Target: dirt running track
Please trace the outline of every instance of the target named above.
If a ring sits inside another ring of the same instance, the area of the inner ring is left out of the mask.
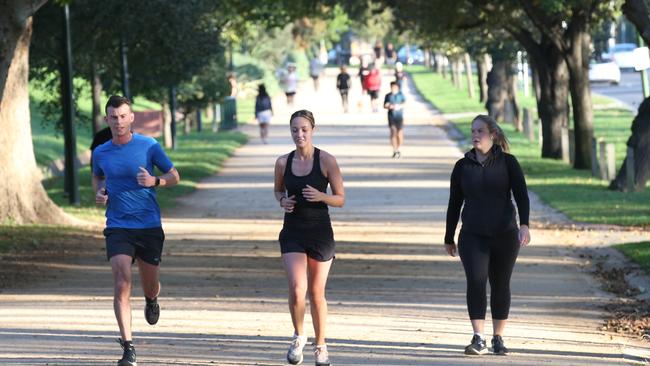
[[[313,109],[317,119],[316,145],[336,155],[343,170],[347,196],[346,207],[331,210],[338,251],[328,286],[330,309],[328,339],[333,365],[622,365],[645,362],[650,356],[647,345],[599,331],[604,316],[600,308],[609,298],[589,275],[582,260],[574,256],[574,248],[649,238],[638,232],[566,231],[532,227],[533,243],[522,251],[513,276],[513,302],[506,340],[513,353],[507,357],[488,356],[474,358],[463,355],[463,348],[472,336],[465,306],[464,277],[459,259],[446,256],[442,244],[450,171],[461,152],[440,127],[442,119],[407,88],[406,139],[402,160],[391,159],[384,113],[359,112],[356,97],[350,114],[342,114],[332,75],[321,82],[321,92],[315,93],[307,83],[297,95],[297,106]],[[271,194],[274,158],[292,148],[287,125],[289,111],[279,98],[269,145],[260,144],[255,124],[242,128],[252,139],[227,162],[221,173],[202,182],[196,193],[179,199],[179,206],[164,215],[167,239],[162,271],[162,316],[158,325],[149,327],[143,319],[141,289],[134,289],[134,329],[139,365],[282,365],[292,331],[286,303],[286,282],[280,261],[277,240],[283,214]],[[111,275],[101,247],[87,246],[77,258],[34,263],[54,275],[50,280],[0,293],[0,365],[114,365],[121,353],[112,307]],[[531,219],[538,223],[561,217],[535,203]],[[304,364],[313,364],[313,357],[307,353]]]

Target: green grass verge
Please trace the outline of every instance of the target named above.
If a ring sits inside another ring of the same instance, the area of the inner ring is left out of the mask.
[[[215,133],[205,131],[201,133],[194,132],[185,136],[179,134],[177,150],[167,152],[181,176],[181,182],[175,187],[158,189],[158,201],[163,209],[173,207],[175,198],[192,192],[195,188],[198,181],[217,172],[222,164],[233,152],[239,146],[246,142],[247,138],[243,133],[231,131]],[[79,170],[79,190],[81,202],[79,206],[71,206],[63,193],[63,178],[52,178],[43,183],[50,197],[68,213],[93,221],[103,221],[104,209],[95,207],[91,182],[90,167],[85,167]]]
[[[646,273],[650,273],[650,242],[639,242],[637,243],[630,243],[615,245],[614,247],[626,255],[630,259],[641,266],[644,269]]]
[[[28,250],[38,248],[42,243],[50,241],[54,239],[78,236],[80,232],[88,233],[82,228],[47,225],[0,225],[0,252],[19,250]]]
[[[511,143],[512,151],[521,164],[526,175],[529,188],[538,194],[543,201],[576,221],[631,226],[643,226],[650,225],[650,212],[647,205],[650,200],[650,190],[636,193],[624,193],[607,190],[608,182],[593,178],[589,171],[573,169],[561,161],[541,158],[541,150],[536,142],[531,143],[510,124],[501,124]],[[430,102],[445,113],[472,112],[484,112],[483,106],[476,100],[469,100],[466,89],[455,89],[450,81],[421,67],[410,67],[408,70],[421,94]],[[600,97],[594,99],[594,105],[606,108],[594,110],[594,131],[596,137],[606,137],[607,141],[615,143],[618,170],[625,156],[626,147],[625,143],[630,134],[630,127],[633,117],[632,113],[624,109],[613,107],[616,103],[608,98]],[[469,135],[471,118],[457,118],[452,121],[464,135]],[[535,105],[533,96],[519,99],[522,106]]]

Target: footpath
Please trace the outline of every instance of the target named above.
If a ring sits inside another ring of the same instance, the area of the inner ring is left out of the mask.
[[[133,316],[138,365],[283,365],[292,330],[287,305],[287,286],[277,242],[283,214],[273,196],[273,168],[276,157],[293,149],[287,119],[294,109],[307,108],[314,112],[316,119],[315,145],[335,155],[342,169],[347,197],[345,208],[331,210],[338,253],[333,266],[327,292],[329,307],[328,342],[333,365],[614,365],[647,364],[650,357],[647,343],[600,330],[605,316],[602,306],[611,299],[589,272],[589,263],[575,254],[577,249],[648,239],[648,233],[606,230],[572,230],[532,225],[532,243],[521,251],[512,280],[512,308],[505,341],[513,353],[506,357],[493,356],[469,357],[462,352],[472,335],[465,304],[465,279],[459,259],[446,256],[442,244],[450,171],[462,153],[443,129],[444,123],[440,114],[421,101],[410,84],[406,86],[405,141],[401,159],[392,159],[385,113],[370,113],[369,100],[361,99],[358,78],[351,91],[351,113],[343,114],[331,69],[315,93],[309,79],[297,94],[295,108],[287,109],[282,98],[276,98],[268,145],[260,142],[256,124],[240,128],[252,138],[225,165],[220,173],[200,183],[195,193],[178,199],[178,206],[163,215],[167,239],[162,267],[161,320],[156,326],[148,326],[142,316],[143,302],[137,280],[134,286]],[[53,273],[50,280],[0,292],[0,365],[114,365],[121,353],[112,307],[112,277],[101,246],[80,247],[81,256],[53,261],[45,258],[32,264]],[[531,222],[562,220],[560,215],[534,202]],[[313,358],[306,347],[305,365],[313,364]],[[308,314],[307,333],[313,337]],[[387,73],[382,93],[388,92]],[[492,326],[488,316],[486,331]]]

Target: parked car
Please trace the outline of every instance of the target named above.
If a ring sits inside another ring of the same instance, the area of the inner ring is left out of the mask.
[[[635,63],[635,58],[633,52],[637,47],[637,45],[633,43],[622,43],[613,45],[608,53],[603,53],[603,58],[610,59],[616,63],[620,69],[634,69]]]
[[[606,82],[610,83],[614,85],[618,85],[620,81],[621,75],[619,65],[611,59],[602,59],[602,61],[598,61],[591,59],[589,67],[589,82]]]
[[[411,45],[409,46],[403,46],[398,50],[397,55],[397,60],[405,64],[424,64],[424,51],[416,46]]]

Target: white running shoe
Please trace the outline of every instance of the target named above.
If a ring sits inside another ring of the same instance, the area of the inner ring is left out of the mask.
[[[315,365],[316,366],[330,366],[330,362],[329,360],[327,347],[326,345],[322,345],[318,346],[314,345]]]
[[[303,363],[303,349],[307,342],[307,336],[294,335],[291,344],[287,353],[287,360],[289,364],[296,365]]]

